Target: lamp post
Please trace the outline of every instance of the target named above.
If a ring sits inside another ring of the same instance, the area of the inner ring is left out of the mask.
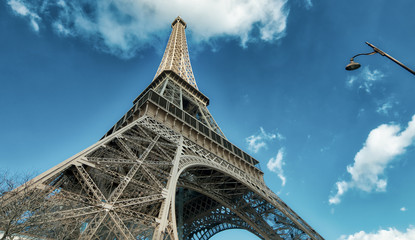
[[[372,47],[373,51],[373,52],[368,53],[364,53],[358,54],[354,56],[350,59],[350,63],[347,65],[345,69],[349,71],[357,69],[362,65],[358,64],[360,63],[354,62],[354,58],[361,55],[372,55],[378,53],[388,58],[402,67],[414,75],[415,75],[415,71],[414,71],[397,60],[381,50],[375,47],[374,45],[367,42],[365,43],[371,47]]]

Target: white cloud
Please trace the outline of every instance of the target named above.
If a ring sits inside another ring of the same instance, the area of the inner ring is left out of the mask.
[[[304,2],[306,9],[310,9],[313,5],[312,1],[310,0],[304,0]]]
[[[24,16],[26,16],[30,14],[30,12],[25,5],[20,2],[17,0],[9,0],[8,3],[12,9],[13,10],[18,14]]]
[[[278,133],[276,133],[276,136],[278,140],[285,140],[286,139],[282,134]]]
[[[278,177],[280,178],[282,182],[282,186],[285,186],[286,182],[286,178],[284,175],[283,169],[282,168],[285,163],[283,160],[284,156],[284,150],[282,147],[278,152],[275,158],[271,158],[268,162],[267,164],[267,168],[271,171],[277,173]]]
[[[378,108],[376,110],[377,113],[384,115],[389,115],[389,114],[393,107],[399,104],[400,103],[393,98],[395,97],[389,97],[389,98],[382,102],[378,102]]]
[[[257,135],[252,135],[248,137],[245,139],[248,145],[248,149],[253,152],[256,153],[261,149],[263,148],[267,148],[267,142],[274,140],[274,139],[283,140],[285,139],[285,137],[279,133],[273,134],[275,133],[267,133],[261,126],[260,128],[260,133]]]
[[[371,89],[373,88],[374,83],[382,79],[385,75],[380,71],[375,69],[376,70],[371,71],[367,65],[358,75],[355,75],[349,76],[346,82],[349,87],[351,87],[356,84],[358,85],[358,88],[363,90],[368,93],[371,93]]]
[[[53,27],[58,34],[65,36],[71,35],[71,31],[63,26],[62,23],[58,22],[55,22],[53,25]]]
[[[381,192],[386,191],[387,181],[385,174],[385,170],[393,161],[398,156],[404,153],[406,148],[412,144],[415,137],[415,114],[409,123],[407,128],[402,131],[399,125],[389,124],[384,124],[371,131],[363,147],[355,156],[353,165],[347,166],[347,171],[351,177],[351,181],[338,181],[336,184],[337,192],[329,198],[329,204],[336,204],[340,203],[342,195],[350,189],[358,189],[367,192],[373,192],[371,191]]]
[[[39,31],[39,25],[38,23],[41,19],[38,14],[35,13],[28,9],[29,5],[24,2],[20,0],[9,0],[8,3],[9,5],[16,14],[27,18],[29,21],[32,28],[37,32]]]
[[[362,75],[363,73],[364,78],[368,81],[375,81],[379,80],[384,77],[384,74],[378,70],[374,69],[376,70],[370,71],[370,70],[368,66],[366,66],[363,70]]]
[[[340,182],[336,182],[337,193],[333,196],[329,198],[329,203],[332,204],[339,204],[341,201],[340,197],[347,191],[348,191],[349,185],[349,183],[345,181],[338,181]]]
[[[164,43],[169,33],[170,23],[179,15],[187,22],[194,41],[199,42],[209,42],[212,38],[223,37],[238,38],[242,46],[247,46],[248,42],[260,40],[268,42],[276,41],[285,35],[286,24],[289,10],[286,4],[288,0],[205,0],[191,1],[173,0],[169,1],[157,0],[104,0],[96,1],[74,0],[60,0],[56,1],[38,0],[8,0],[9,5],[18,15],[26,16],[34,29],[39,29],[39,19],[44,18],[60,34],[64,36],[80,36],[92,42],[97,49],[125,58],[131,57],[143,47]]]
[[[57,3],[59,6],[64,7],[66,6],[66,4],[64,0],[58,0]]]
[[[350,76],[349,76],[347,81],[347,85],[350,87],[354,86],[352,85],[359,79],[354,75]]]
[[[384,103],[380,106],[377,108],[376,112],[380,113],[381,114],[387,115],[389,112],[389,111],[392,107],[392,102],[388,101],[389,102]]]
[[[248,145],[248,149],[253,152],[256,153],[263,148],[267,148],[269,142],[276,139],[282,141],[280,140],[285,140],[285,137],[281,134],[277,132],[275,133],[268,133],[260,126],[260,132],[256,135],[251,135],[245,139]],[[286,182],[286,178],[283,171],[283,166],[285,163],[283,160],[285,152],[284,148],[280,148],[275,158],[270,159],[267,164],[267,168],[278,175],[282,182],[282,186],[285,186]]]
[[[39,31],[39,26],[37,22],[33,17],[30,21],[30,23],[33,29],[37,32]]]
[[[400,211],[404,212],[407,211],[406,207],[402,207],[401,209],[400,207]]]
[[[395,228],[390,228],[386,230],[382,229],[375,233],[367,233],[363,231],[361,231],[349,236],[344,235],[339,238],[339,240],[415,240],[415,227],[411,226],[410,227],[406,229],[406,232],[402,232],[400,231]]]

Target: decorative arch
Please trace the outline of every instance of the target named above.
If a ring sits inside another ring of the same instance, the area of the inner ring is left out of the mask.
[[[202,194],[218,203],[221,208],[207,214],[201,213],[193,221],[198,223],[198,225],[190,226],[186,226],[187,229],[192,229],[188,232],[193,232],[190,237],[185,239],[207,239],[220,232],[229,229],[245,229],[256,235],[262,239],[281,239],[263,217],[252,205],[255,201],[258,206],[259,202],[266,203],[267,209],[263,206],[257,210],[263,212],[273,207],[256,191],[253,185],[239,174],[240,170],[233,166],[229,166],[231,170],[216,162],[198,156],[188,155],[183,155],[180,159],[177,183],[177,187],[182,187]],[[213,181],[208,183],[202,181],[211,177]],[[227,194],[234,194],[234,197],[226,197]],[[216,225],[214,217],[218,219]],[[248,201],[247,198],[253,198]],[[207,225],[201,226],[202,223]],[[234,189],[226,189],[227,187]],[[191,171],[198,171],[196,173]],[[210,188],[206,184],[211,186]]]

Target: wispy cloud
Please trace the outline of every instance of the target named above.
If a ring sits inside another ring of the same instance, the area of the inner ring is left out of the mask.
[[[255,134],[250,136],[245,139],[248,145],[248,149],[254,153],[258,153],[259,150],[263,148],[267,148],[267,143],[275,139],[281,140],[285,139],[285,137],[279,133],[268,133],[261,127],[260,126],[260,131],[259,133],[255,135]]]
[[[382,229],[375,233],[367,233],[363,231],[361,231],[349,236],[344,235],[339,238],[339,240],[415,240],[415,228],[414,226],[410,226],[410,227],[406,229],[406,232],[402,232],[398,230],[395,228]]]
[[[38,14],[28,9],[32,7],[30,5],[26,3],[19,0],[9,0],[8,3],[9,5],[16,15],[23,17],[25,17],[29,22],[34,31],[38,32],[39,30],[39,23],[41,19]]]
[[[349,76],[346,82],[349,87],[353,87],[353,86],[357,85],[358,88],[363,90],[368,93],[371,93],[371,89],[373,88],[374,83],[382,79],[385,75],[380,71],[375,69],[376,70],[371,71],[368,66],[367,66],[362,69],[362,71],[357,75],[355,75]]]
[[[389,97],[389,98],[382,102],[378,102],[378,108],[376,110],[377,113],[384,115],[389,115],[394,106],[399,104],[400,103],[393,98],[394,97]]]
[[[271,141],[276,140],[285,140],[285,137],[281,134],[277,132],[271,133],[266,132],[261,126],[259,133],[250,136],[245,139],[248,145],[248,149],[254,153],[258,153],[262,149],[266,149]],[[275,158],[269,159],[267,166],[268,170],[272,171],[278,175],[282,182],[282,186],[285,186],[286,182],[286,178],[283,171],[283,166],[286,164],[283,160],[285,153],[284,148],[280,148]]]
[[[406,207],[402,207],[401,209],[400,207],[400,211],[404,212],[407,211]]]
[[[83,38],[92,43],[98,49],[125,58],[133,57],[141,48],[155,44],[166,37],[170,23],[179,15],[189,23],[189,29],[192,35],[192,39],[197,42],[209,42],[212,38],[225,37],[239,39],[242,46],[246,47],[249,42],[260,40],[268,42],[272,42],[284,37],[289,10],[286,4],[288,0],[252,0],[240,1],[234,0],[212,1],[208,0],[190,1],[173,0],[169,1],[157,0],[150,1],[146,0],[102,0],[98,1],[78,0],[60,0],[56,1],[40,0],[7,0],[8,4],[17,15],[26,17],[35,31],[39,31],[39,26],[41,19],[46,27],[50,25],[57,33],[63,36],[75,36]]]
[[[283,165],[285,165],[285,163],[283,160],[285,154],[284,152],[284,148],[280,148],[275,158],[271,158],[268,162],[267,164],[267,168],[271,171],[277,174],[280,179],[281,179],[282,183],[282,184],[280,185],[285,186],[286,182],[286,178],[283,171]]]
[[[387,179],[385,176],[385,170],[393,161],[398,156],[404,153],[407,147],[411,145],[415,137],[415,116],[414,114],[406,129],[402,131],[399,125],[389,124],[384,124],[371,131],[363,147],[355,156],[353,165],[347,166],[347,171],[352,178],[348,181],[337,181],[336,186],[337,192],[329,198],[329,204],[339,204],[341,201],[341,196],[351,189],[358,189],[367,192],[381,192],[386,191]]]
[[[313,7],[313,4],[311,0],[304,0],[304,4],[307,10],[308,9],[309,9]]]
[[[377,108],[376,112],[380,113],[381,114],[388,115],[389,111],[392,107],[392,102],[388,101],[384,103]]]

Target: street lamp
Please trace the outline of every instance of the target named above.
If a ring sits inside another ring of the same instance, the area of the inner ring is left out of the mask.
[[[368,53],[364,53],[358,54],[354,56],[350,59],[350,63],[344,68],[349,71],[354,70],[360,68],[361,65],[359,63],[355,62],[354,63],[354,58],[361,55],[372,55],[378,53],[388,58],[402,67],[414,75],[415,75],[415,71],[414,71],[403,64],[397,60],[381,50],[377,48],[373,45],[367,42],[366,43],[366,44],[373,48],[373,52]]]

